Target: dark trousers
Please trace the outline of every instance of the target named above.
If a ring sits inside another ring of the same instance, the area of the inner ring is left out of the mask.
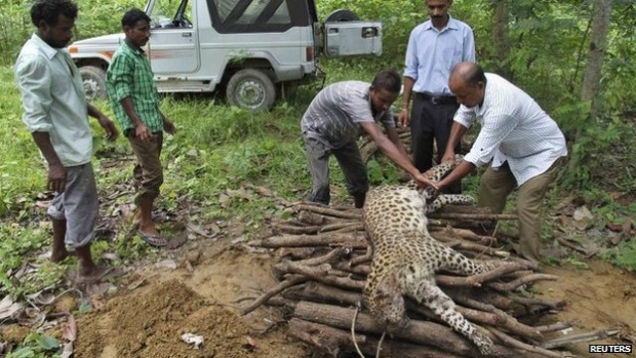
[[[412,142],[411,146],[414,165],[421,172],[425,172],[433,166],[433,162],[434,148],[437,147],[436,163],[440,163],[449,139],[451,127],[453,123],[453,117],[458,107],[458,103],[439,103],[435,104],[416,95],[413,100],[411,115],[411,137]],[[457,194],[461,193],[461,182],[457,181],[446,188],[443,193],[452,194]],[[461,146],[459,142],[455,148],[456,153],[458,154]]]
[[[306,200],[325,204],[329,205],[330,199],[329,158],[332,154],[336,158],[343,172],[346,179],[346,186],[348,193],[354,197],[357,201],[363,202],[369,187],[368,177],[365,164],[362,159],[357,145],[355,141],[351,141],[341,148],[333,149],[329,149],[320,141],[314,138],[304,138],[304,143],[310,171],[312,179],[312,187],[311,192],[307,195]]]

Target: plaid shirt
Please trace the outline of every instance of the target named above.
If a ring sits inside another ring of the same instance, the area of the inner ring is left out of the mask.
[[[142,122],[154,133],[163,132],[163,122],[159,107],[160,99],[153,78],[152,70],[143,50],[133,48],[124,41],[116,52],[111,63],[107,69],[106,86],[113,110],[123,133],[135,127],[121,105],[121,100],[128,97],[132,100],[134,109]]]

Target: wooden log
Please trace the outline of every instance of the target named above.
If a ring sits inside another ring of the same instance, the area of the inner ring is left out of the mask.
[[[333,217],[337,218],[352,219],[356,219],[360,220],[362,216],[362,210],[354,208],[347,208],[347,210],[340,210],[314,203],[304,203],[296,206],[296,210],[305,210],[311,212]]]
[[[543,343],[540,347],[548,349],[559,347],[562,347],[570,344],[582,342],[597,341],[603,340],[611,336],[619,334],[620,330],[613,328],[608,329],[600,330],[567,336],[554,339]]]
[[[342,234],[331,233],[330,234],[314,235],[293,235],[271,236],[266,238],[255,240],[250,242],[250,245],[268,248],[293,247],[301,247],[305,246],[309,247],[324,246],[343,246],[355,248],[366,248],[368,244],[367,240],[361,235]]]
[[[553,281],[558,279],[558,276],[546,274],[531,274],[519,278],[513,281],[505,283],[497,282],[492,282],[488,283],[488,286],[495,289],[499,291],[511,291],[515,290],[521,286],[529,283],[541,280],[551,280]]]
[[[479,287],[482,283],[494,280],[521,268],[525,268],[525,265],[520,263],[506,262],[493,270],[475,275],[467,276],[451,276],[439,274],[435,275],[435,279],[438,284],[442,286],[472,286]]]
[[[326,254],[317,257],[313,257],[301,260],[294,261],[295,264],[308,266],[319,265],[325,263],[331,263],[335,262],[339,260],[344,256],[350,253],[350,249],[342,247],[340,247],[332,250]]]
[[[257,299],[252,303],[246,307],[241,310],[241,315],[245,315],[251,312],[257,308],[273,296],[288,288],[307,280],[307,278],[301,275],[293,275],[282,281],[276,286],[268,291]]]
[[[457,305],[456,310],[462,314],[467,320],[480,324],[486,324],[495,327],[502,327],[509,331],[529,340],[540,340],[544,338],[539,331],[533,327],[518,322],[515,318],[496,308],[490,305],[472,300],[472,306],[481,309],[480,311]],[[354,306],[362,301],[362,294],[340,289],[312,282],[285,292],[284,296],[293,299],[350,306]],[[407,300],[407,309],[439,322],[439,318],[430,310],[412,300]],[[453,296],[453,300],[457,302],[470,302],[471,299],[466,297],[462,299]]]
[[[332,218],[319,214],[307,211],[301,210],[297,215],[299,221],[305,223],[305,224],[321,226],[333,220]]]
[[[504,258],[508,258],[511,254],[507,251],[498,249],[486,246],[473,242],[460,239],[453,238],[442,234],[437,234],[434,238],[439,241],[444,243],[448,246],[456,250],[461,251],[468,251],[480,255],[486,254],[495,257]]]
[[[288,324],[288,331],[290,335],[310,344],[314,345],[333,357],[337,357],[343,349],[348,350],[353,345],[351,341],[353,337],[346,331],[329,326],[295,318],[292,318]],[[360,346],[366,345],[367,337],[362,334],[355,334],[356,343]]]
[[[460,228],[454,228],[450,226],[447,226],[442,228],[433,228],[430,233],[434,238],[437,233],[441,232],[451,237],[466,239],[473,241],[475,241],[487,246],[492,246],[498,241],[495,237],[483,235],[478,235],[474,232],[472,230]]]
[[[358,291],[351,291],[315,282],[308,282],[307,284],[289,289],[283,293],[284,297],[293,298],[291,299],[319,302],[324,302],[347,306],[356,306],[362,299],[362,294]]]
[[[511,332],[523,337],[536,341],[540,341],[544,338],[540,331],[534,327],[529,326],[520,322],[514,317],[490,304],[482,302],[466,296],[460,296],[458,297],[454,297],[455,302],[472,308],[484,313],[479,316],[479,323],[485,323],[495,327],[502,327]],[[477,316],[473,315],[473,312],[468,312],[469,308],[460,307],[459,311],[469,319],[477,319]]]
[[[277,224],[273,226],[275,230],[281,232],[289,234],[315,234],[319,232],[321,226],[300,226],[280,224]]]
[[[547,299],[535,298],[522,297],[515,295],[510,295],[509,297],[512,301],[520,304],[526,307],[530,312],[532,306],[546,307],[553,310],[559,310],[563,309],[566,305],[566,301],[556,301]]]
[[[279,247],[275,252],[276,256],[280,258],[297,259],[295,260],[301,259],[305,259],[314,256],[317,251],[322,248],[316,247]]]
[[[366,251],[364,255],[352,257],[350,261],[349,262],[351,266],[355,266],[372,260],[373,254],[373,249],[371,245],[367,246]]]
[[[428,214],[428,217],[438,219],[470,220],[478,221],[505,220],[518,220],[518,216],[515,214],[504,214],[482,213],[451,213],[437,212]]]
[[[318,232],[322,233],[329,232],[345,233],[350,232],[364,230],[363,223],[359,221],[346,221],[342,222],[337,222],[327,225],[321,227]]]
[[[567,352],[557,352],[553,351],[543,348],[524,343],[496,329],[491,328],[490,332],[494,334],[496,337],[509,346],[514,347],[518,349],[523,352],[540,354],[547,357],[559,358],[566,357],[574,357],[571,353]]]
[[[561,330],[566,329],[572,327],[572,323],[561,322],[557,322],[557,323],[539,326],[535,326],[535,329],[542,333],[547,333]]]
[[[334,264],[334,268],[361,276],[365,278],[369,274],[370,270],[370,266],[367,264],[351,265],[350,262],[339,262]]]
[[[364,281],[358,281],[345,277],[336,277],[329,275],[329,271],[332,270],[331,265],[327,264],[322,264],[318,266],[310,266],[300,265],[290,261],[286,261],[275,265],[276,270],[283,272],[302,275],[309,279],[343,288],[358,290],[362,290],[364,286]]]
[[[433,322],[410,320],[404,329],[395,333],[393,338],[433,347],[453,354],[471,357],[475,357],[480,355],[476,347],[447,327]],[[298,318],[343,329],[350,327],[356,309],[344,308],[337,306],[301,301],[296,306],[293,315]],[[381,335],[383,330],[369,314],[359,313],[354,331]],[[504,346],[496,345],[495,350],[503,355],[517,355],[519,354]]]

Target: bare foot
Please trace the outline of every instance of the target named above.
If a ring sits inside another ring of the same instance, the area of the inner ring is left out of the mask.
[[[59,263],[63,261],[68,257],[72,255],[72,254],[68,252],[65,248],[61,249],[53,249],[51,254],[50,261],[54,263]]]
[[[81,283],[95,283],[100,281],[112,271],[112,268],[99,266],[93,266],[91,267],[80,267],[77,280]]]

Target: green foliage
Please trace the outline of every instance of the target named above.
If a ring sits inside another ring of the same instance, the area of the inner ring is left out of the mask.
[[[6,358],[29,358],[52,357],[56,357],[60,355],[61,351],[61,344],[57,339],[40,333],[34,332],[26,336],[20,347],[6,355]]]
[[[144,8],[145,0],[125,0],[103,1],[76,0],[79,9],[78,18],[76,19],[75,38],[80,39],[120,32],[121,28],[120,20],[125,11],[133,7]],[[0,0],[0,45],[3,49],[0,63],[11,64],[17,56],[22,45],[35,31],[35,27],[30,21],[29,11],[33,1]]]
[[[632,272],[636,272],[636,236],[628,240],[620,242],[617,246],[602,252],[603,259],[613,262],[617,266],[624,269]]]

